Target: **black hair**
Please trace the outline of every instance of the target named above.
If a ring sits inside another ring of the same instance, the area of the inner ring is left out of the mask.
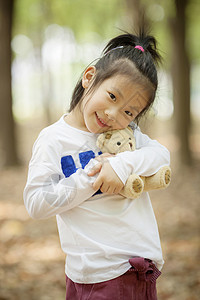
[[[96,71],[93,82],[88,93],[95,89],[94,88],[98,86],[105,80],[117,74],[132,76],[134,82],[138,83],[149,89],[149,98],[146,107],[137,116],[135,119],[136,123],[142,115],[147,112],[147,111],[154,101],[158,84],[157,71],[157,66],[162,59],[157,50],[157,44],[154,37],[146,34],[141,30],[137,36],[129,33],[125,33],[110,40],[104,49],[102,57],[94,64]],[[84,89],[82,86],[82,77],[76,85],[73,93],[69,111],[71,111],[79,104],[80,104],[83,98]],[[139,46],[139,49],[134,47]]]

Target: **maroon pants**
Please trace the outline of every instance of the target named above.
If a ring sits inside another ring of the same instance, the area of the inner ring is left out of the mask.
[[[114,279],[103,282],[92,284],[83,284],[75,283],[70,279],[66,275],[66,300],[128,300],[157,300],[156,284],[156,280],[161,273],[152,262],[151,260],[138,257],[136,257],[129,260],[131,267],[126,273]]]

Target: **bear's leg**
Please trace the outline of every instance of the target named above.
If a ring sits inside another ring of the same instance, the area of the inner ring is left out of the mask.
[[[134,199],[140,196],[143,191],[144,186],[143,181],[139,176],[135,174],[131,174],[127,180],[125,185],[123,189],[123,190],[119,193],[125,197],[129,198]]]
[[[157,189],[162,189],[166,188],[170,184],[171,178],[171,170],[169,166],[163,166],[165,167],[160,168],[158,172],[155,174],[151,176],[147,177],[142,177],[144,181],[144,191],[156,190]]]

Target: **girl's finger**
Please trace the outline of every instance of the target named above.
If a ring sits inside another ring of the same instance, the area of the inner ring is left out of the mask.
[[[108,194],[114,194],[114,189],[111,187],[109,187],[106,192]]]
[[[100,171],[102,167],[102,163],[99,162],[99,163],[92,168],[87,174],[89,176],[93,176],[100,172]]]
[[[108,157],[111,157],[115,155],[108,153],[104,153],[100,155],[95,157],[96,160],[101,161],[102,161]]]
[[[102,181],[99,177],[98,175],[98,177],[93,184],[94,191],[95,190],[99,190],[100,189],[102,185]]]
[[[109,188],[105,183],[103,183],[100,188],[101,192],[103,193],[107,193],[107,192]]]
[[[108,153],[104,153],[99,156],[101,157],[110,157],[115,155]]]

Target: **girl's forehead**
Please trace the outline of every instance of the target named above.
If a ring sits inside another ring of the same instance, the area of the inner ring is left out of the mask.
[[[117,75],[105,80],[104,85],[105,83],[105,87],[111,88],[113,92],[114,91],[117,92],[120,96],[124,97],[126,95],[130,93],[134,95],[139,94],[149,94],[150,91],[148,85],[141,84],[138,82],[134,82],[134,80],[127,75]]]
[[[137,80],[136,82],[131,76],[125,75],[119,75],[121,74],[110,77],[110,78],[105,80],[104,83],[108,85],[109,85],[120,88],[122,89],[122,88],[126,89],[127,87],[131,88],[135,88],[138,87],[138,89],[145,89],[145,85],[141,82],[141,83]]]
[[[130,83],[132,81],[130,77],[127,75],[123,75],[117,74],[110,77],[110,78],[106,80],[108,83],[117,84],[122,84],[126,82],[126,83]]]

